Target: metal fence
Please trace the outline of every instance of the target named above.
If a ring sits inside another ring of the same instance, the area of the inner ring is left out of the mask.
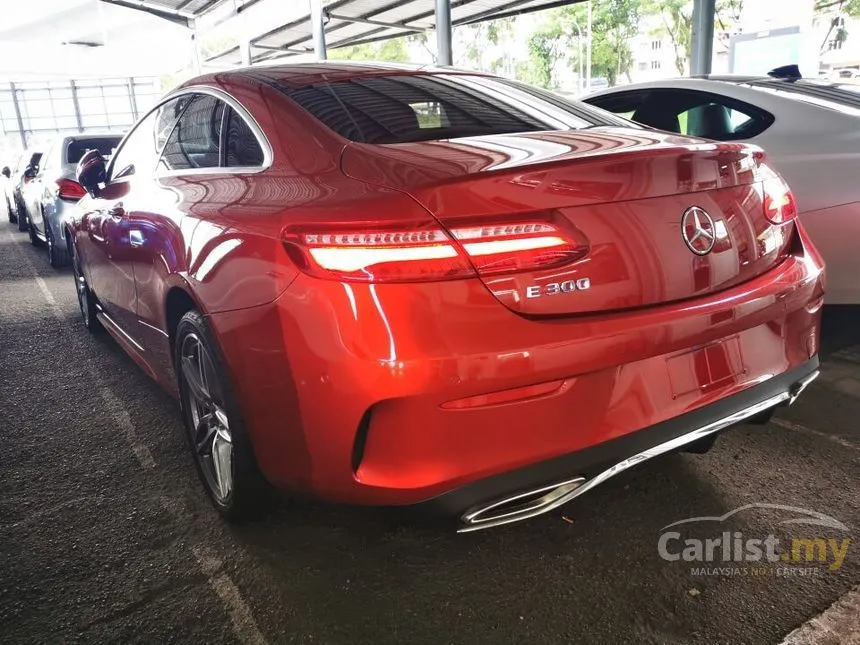
[[[41,145],[56,134],[63,134],[96,131],[125,131],[135,122],[139,115],[150,107],[161,94],[156,78],[111,78],[78,80],[13,82],[0,84],[0,156],[7,158],[29,147]]]

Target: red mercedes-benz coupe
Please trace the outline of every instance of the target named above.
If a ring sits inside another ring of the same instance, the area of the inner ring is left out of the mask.
[[[95,150],[81,160],[78,178],[89,193],[68,229],[79,303],[87,328],[105,327],[146,372],[178,396],[201,479],[218,510],[234,520],[256,512],[267,483],[329,500],[361,504],[436,506],[457,515],[461,532],[513,522],[554,509],[632,465],[674,449],[705,451],[717,432],[743,421],[764,421],[775,406],[790,403],[817,374],[818,335],[824,284],[823,263],[796,219],[792,193],[755,146],[709,142],[638,127],[607,113],[513,81],[473,72],[334,63],[236,70],[197,78],[167,96],[128,134],[107,167]]]

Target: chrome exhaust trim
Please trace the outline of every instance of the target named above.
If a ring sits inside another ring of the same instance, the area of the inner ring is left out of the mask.
[[[793,385],[787,390],[711,423],[634,455],[618,463],[588,480],[583,477],[572,478],[561,482],[518,493],[471,509],[461,516],[462,525],[457,532],[467,533],[525,520],[548,512],[565,504],[625,470],[658,456],[671,452],[769,410],[774,407],[793,403],[800,394],[819,374],[818,369]],[[527,501],[521,500],[538,497]]]
[[[787,405],[793,404],[803,391],[820,375],[820,371],[816,370],[792,386],[789,390],[789,399]]]

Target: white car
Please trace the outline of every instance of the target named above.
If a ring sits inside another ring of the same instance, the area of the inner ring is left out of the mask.
[[[630,85],[599,91],[585,98],[586,102],[654,128],[722,141],[741,141],[754,143],[764,148],[772,164],[787,180],[794,193],[803,224],[824,257],[827,267],[827,304],[860,304],[860,86],[829,81],[793,78],[710,76],[672,79]]]

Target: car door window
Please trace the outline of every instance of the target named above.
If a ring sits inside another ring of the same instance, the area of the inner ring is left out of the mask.
[[[223,165],[230,167],[258,167],[264,164],[264,153],[259,141],[246,120],[235,110],[228,106],[224,119],[223,143],[225,156]]]
[[[201,94],[196,96],[185,110],[171,133],[164,148],[158,168],[169,171],[195,169],[216,168],[221,165],[221,154],[220,145],[222,118],[224,114],[225,104],[213,96],[206,94]]]
[[[160,153],[175,124],[192,97],[182,96],[166,102],[150,113],[140,122],[124,140],[113,158],[110,171],[111,181],[136,174],[150,173],[154,170]]]

